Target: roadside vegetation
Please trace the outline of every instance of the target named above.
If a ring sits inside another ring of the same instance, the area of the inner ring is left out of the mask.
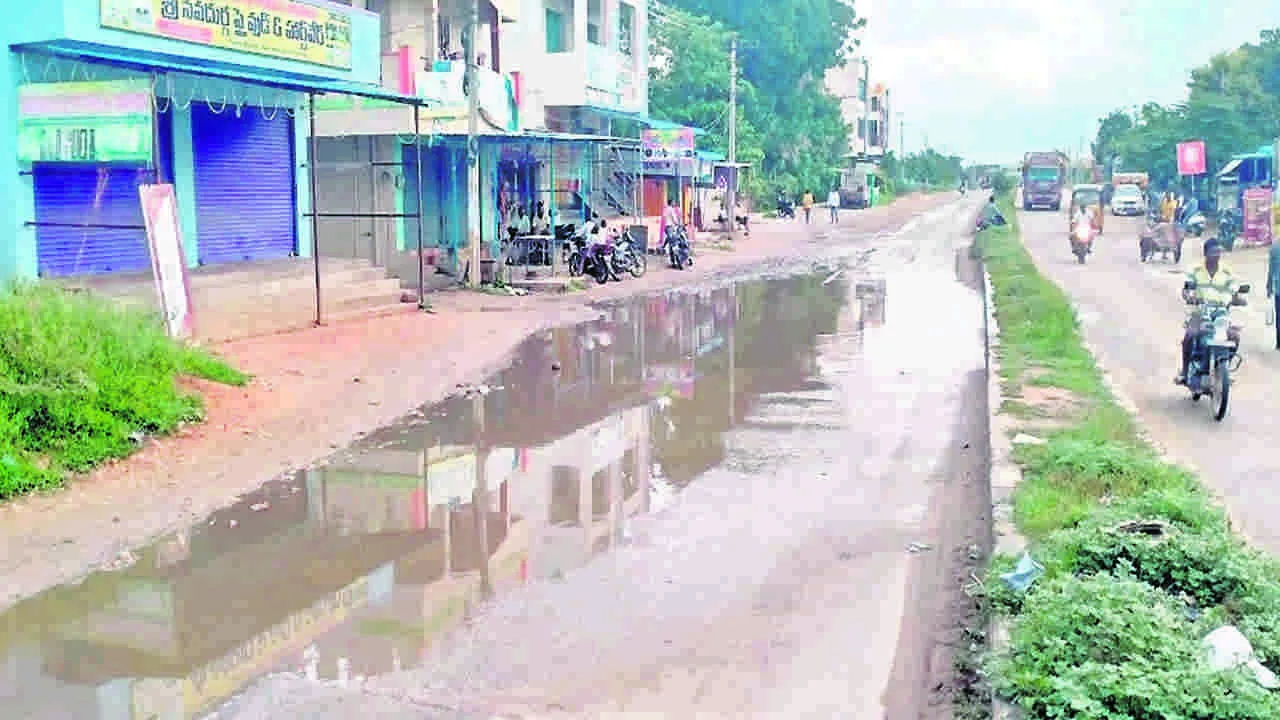
[[[1248,547],[1233,534],[1225,514],[1191,474],[1162,460],[1111,395],[1082,339],[1069,297],[1038,272],[1020,239],[1010,194],[1000,200],[1010,225],[983,231],[977,241],[991,277],[1000,332],[998,351],[1005,402],[1000,412],[1014,417],[1019,431],[1040,441],[1015,444],[1014,457],[1024,472],[1013,499],[1014,523],[1030,544],[1028,551],[1044,572],[1025,592],[1012,589],[1000,576],[1013,570],[1019,558],[998,554],[981,586],[990,611],[1003,616],[1010,630],[1007,645],[989,654],[985,668],[994,693],[1020,709],[1026,719],[1073,718],[1078,720],[1178,718],[1212,720],[1280,717],[1280,691],[1264,689],[1249,669],[1214,670],[1201,639],[1222,626],[1234,625],[1251,643],[1258,660],[1272,671],[1280,670],[1280,564]]]
[[[170,340],[153,315],[119,308],[87,294],[70,294],[60,288],[39,284],[22,284],[0,291],[0,500],[61,486],[73,473],[88,471],[106,461],[128,456],[146,436],[172,432],[181,423],[202,419],[202,399],[179,388],[177,378],[185,376],[242,386],[248,377],[211,355]]]

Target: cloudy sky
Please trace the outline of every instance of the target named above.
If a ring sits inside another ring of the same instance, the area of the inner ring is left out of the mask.
[[[1093,136],[1098,119],[1113,109],[1153,100],[1164,103],[1183,100],[1189,71],[1216,53],[1256,39],[1261,28],[1280,27],[1280,0],[941,0],[853,0],[857,12],[868,20],[861,41],[869,60],[872,80],[890,86],[894,113],[902,112],[907,152],[922,148],[926,134],[930,146],[979,162],[1013,162],[1026,151],[1057,148],[1074,151]]]

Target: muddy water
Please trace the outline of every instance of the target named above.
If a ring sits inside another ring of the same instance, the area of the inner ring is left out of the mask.
[[[286,668],[314,678],[342,681],[413,668],[428,651],[488,598],[525,583],[552,582],[629,539],[629,519],[661,509],[703,473],[726,462],[725,434],[732,429],[787,422],[785,413],[756,414],[761,397],[820,389],[818,359],[822,340],[847,331],[846,297],[855,297],[855,332],[884,323],[884,283],[862,284],[851,294],[848,276],[819,275],[745,282],[695,293],[672,293],[617,305],[591,323],[540,334],[521,346],[510,369],[340,453],[322,467],[278,480],[196,525],[118,560],[118,569],[93,575],[76,586],[54,588],[0,616],[0,703],[7,718],[188,718],[207,713],[261,674]]]

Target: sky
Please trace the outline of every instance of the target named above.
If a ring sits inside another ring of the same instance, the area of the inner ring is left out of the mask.
[[[1171,103],[1184,100],[1190,69],[1206,62],[1213,54],[1256,40],[1260,30],[1280,26],[1280,0],[940,0],[852,0],[857,13],[868,20],[861,36],[862,50],[868,58],[872,83],[883,82],[891,91],[891,112],[902,115],[906,153],[929,147],[979,163],[1012,163],[1028,151],[1057,149],[1087,152],[1099,119],[1114,109],[1138,106],[1149,101]],[[899,125],[895,117],[891,142],[896,150]]]

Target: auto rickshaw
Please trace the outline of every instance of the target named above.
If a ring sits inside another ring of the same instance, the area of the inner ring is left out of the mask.
[[[1072,225],[1076,212],[1082,207],[1093,207],[1092,220],[1093,228],[1098,235],[1103,233],[1104,214],[1102,210],[1102,201],[1103,189],[1101,185],[1095,184],[1080,184],[1073,187],[1070,201],[1068,205],[1068,236],[1072,231]]]

